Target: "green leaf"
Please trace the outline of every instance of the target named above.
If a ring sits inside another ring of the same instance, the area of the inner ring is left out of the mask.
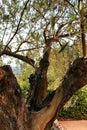
[[[38,41],[40,37],[39,33],[31,32],[31,35],[34,40]]]
[[[68,44],[68,42],[64,45],[62,45],[60,51],[59,49],[59,53],[60,53],[65,49]]]
[[[57,33],[63,28],[66,24],[60,24],[58,28]]]
[[[31,35],[34,40],[35,38],[35,33],[33,32],[31,32]]]
[[[85,31],[86,34],[87,32],[87,24],[84,25]]]
[[[3,20],[7,21],[9,19],[9,15],[3,15]]]
[[[55,23],[55,17],[53,15],[51,18],[51,25],[52,29],[54,29]]]
[[[70,19],[73,20],[77,20],[77,18],[75,14],[70,13],[69,16]]]

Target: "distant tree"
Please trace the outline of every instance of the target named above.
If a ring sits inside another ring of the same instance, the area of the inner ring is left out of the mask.
[[[30,89],[28,93],[27,101],[25,103],[24,97],[19,86],[15,77],[11,70],[10,66],[4,66],[0,68],[0,130],[49,130],[53,123],[54,119],[58,117],[60,111],[63,106],[77,90],[87,84],[87,69],[86,46],[85,34],[86,20],[86,0],[82,1],[83,0],[69,0],[71,1],[65,0],[30,0],[25,1],[15,0],[11,1],[7,0],[2,0],[2,4],[0,8],[1,21],[0,30],[1,33],[0,38],[0,57],[9,56],[14,57],[27,63],[33,67],[34,71],[29,78],[30,85]],[[46,95],[48,84],[47,74],[49,65],[50,65],[49,60],[51,52],[55,46],[57,49],[60,45],[61,49],[58,51],[61,52],[69,45],[74,44],[73,40],[74,41],[79,40],[77,39],[81,40],[81,44],[83,49],[83,54],[82,58],[76,59],[69,68],[62,80],[61,84],[51,93],[48,95]]]

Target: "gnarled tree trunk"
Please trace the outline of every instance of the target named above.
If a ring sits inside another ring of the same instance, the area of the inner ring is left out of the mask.
[[[0,67],[0,130],[49,130],[55,118],[59,116],[58,115],[60,111],[63,106],[70,98],[76,91],[82,87],[87,84],[87,59],[81,58],[78,59],[77,58],[68,70],[63,79],[61,84],[60,85],[55,91],[50,94],[45,98],[42,97],[41,102],[38,107],[38,103],[37,105],[37,109],[33,108],[29,109],[29,107],[27,107],[27,103],[25,101],[19,85],[18,84],[16,79],[10,67],[11,66],[6,66]],[[43,82],[37,82],[39,83],[43,83],[44,85],[44,79],[43,81],[41,80]],[[41,90],[40,88],[41,93],[43,90],[43,86]],[[34,97],[39,99],[39,95],[36,96],[38,97]],[[37,78],[35,81],[36,82]]]

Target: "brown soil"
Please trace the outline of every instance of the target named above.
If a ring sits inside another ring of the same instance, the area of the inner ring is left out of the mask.
[[[53,127],[54,130],[87,130],[87,120],[68,120],[64,121],[64,120],[61,121],[55,120]]]

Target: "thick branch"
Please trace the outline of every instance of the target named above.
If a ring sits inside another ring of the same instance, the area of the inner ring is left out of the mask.
[[[34,60],[25,56],[11,52],[11,51],[6,50],[1,54],[4,55],[5,54],[9,56],[17,58],[25,62],[34,67],[35,67],[34,64]]]
[[[10,67],[11,66],[2,66],[4,67],[0,67],[0,130],[27,130],[26,127],[25,119],[25,115],[24,111],[26,111],[25,109],[24,100],[21,90],[13,73]]]
[[[45,98],[48,85],[47,80],[47,72],[49,65],[49,58],[51,47],[51,43],[50,41],[46,41],[46,47],[43,53],[43,56],[39,63],[39,67],[37,68],[36,69],[34,74],[31,74],[30,78],[29,79],[31,88],[29,93],[30,93],[27,104],[28,104],[29,110],[38,110],[40,106],[40,105],[44,99]]]
[[[80,25],[81,31],[81,39],[82,45],[83,57],[86,57],[86,45],[85,36],[84,27],[84,23],[82,21]]]
[[[57,88],[52,97],[52,100],[48,99],[50,101],[48,102],[47,102],[46,106],[37,112],[34,112],[35,115],[31,114],[31,117],[29,121],[31,122],[33,121],[35,123],[39,124],[38,126],[34,128],[34,123],[33,126],[33,130],[36,128],[37,130],[41,129],[39,130],[49,130],[55,118],[59,116],[58,115],[60,111],[63,106],[71,97],[76,91],[82,87],[87,84],[87,59],[81,58],[77,59],[76,59],[67,72],[64,77],[62,82],[58,88]],[[33,117],[35,116],[36,118]]]
[[[29,93],[30,93],[28,100],[28,103],[27,103],[30,110],[39,110],[39,108],[40,108],[43,101],[46,95],[47,87],[48,87],[47,80],[47,72],[49,65],[49,57],[51,49],[52,42],[57,42],[60,37],[66,37],[70,35],[68,34],[66,34],[58,36],[52,38],[46,39],[46,35],[44,31],[44,35],[46,46],[46,47],[43,53],[43,56],[39,63],[39,67],[37,68],[36,69],[34,74],[31,74],[30,78],[29,78],[31,89]]]
[[[76,32],[72,32],[74,33],[70,32],[72,33],[60,34],[58,35],[56,31],[56,35],[50,38],[47,38],[47,42],[51,42],[50,43],[54,42],[58,42],[60,38],[65,38],[75,36]]]
[[[58,103],[59,101],[60,100],[60,103],[59,104],[57,103],[55,108],[53,109],[55,110],[56,108],[56,114],[55,111],[54,111],[54,115],[53,118],[49,121],[52,121],[48,123],[47,127],[51,125],[48,125],[51,123],[52,125],[53,121],[52,119],[54,119],[56,116],[57,118],[60,111],[63,106],[71,97],[76,91],[87,84],[87,57],[86,59],[82,58],[78,58],[80,59],[76,59],[65,75],[61,84],[60,83],[60,87],[58,88],[57,89],[54,98],[53,96],[53,101],[56,95],[57,98],[55,99],[55,103],[57,99]],[[59,95],[62,93],[57,94],[59,93],[58,92],[60,88],[60,92],[62,91],[63,92],[61,96],[62,96],[61,101],[59,98]],[[53,107],[55,104],[52,103]]]
[[[85,37],[84,24],[84,11],[83,7],[84,9],[83,4],[83,0],[79,0],[78,4],[80,15],[80,25],[81,39],[82,45],[83,57],[86,57],[86,44]]]
[[[76,91],[82,87],[87,84],[87,58],[78,58],[80,59],[76,59],[67,72],[64,77],[61,84],[60,85],[53,94],[52,96],[44,107],[43,107],[36,112],[37,111],[30,111],[26,110],[26,107],[25,107],[23,98],[22,93],[15,77],[10,67],[9,66],[5,66],[0,68],[0,130],[6,129],[7,130],[45,130],[49,130],[54,120],[63,106],[70,98]]]

